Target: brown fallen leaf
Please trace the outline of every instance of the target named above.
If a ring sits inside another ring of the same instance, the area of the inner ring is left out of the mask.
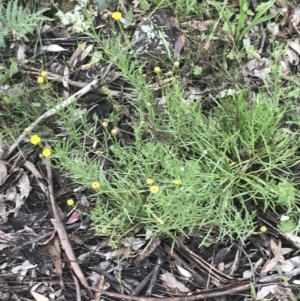
[[[190,290],[182,283],[175,278],[171,273],[167,272],[166,272],[160,276],[160,278],[169,290],[175,293],[177,292],[186,293],[190,292]]]
[[[269,259],[262,268],[260,275],[263,276],[265,275],[277,265],[281,257],[281,246],[282,244],[280,240],[279,239],[278,244],[277,246],[273,239],[271,239],[270,242],[271,248],[274,255],[274,259],[273,257],[270,261]]]
[[[70,74],[68,66],[65,66],[64,69],[64,74],[62,80],[63,86],[67,89],[69,90],[68,79],[69,81],[69,72]]]
[[[300,44],[296,42],[292,41],[288,41],[287,43],[289,47],[299,54],[300,54]]]
[[[85,64],[81,66],[81,70],[85,71],[90,69],[94,67],[94,63],[89,63]]]
[[[289,9],[288,5],[285,0],[277,0],[276,3],[278,6],[282,8],[283,12],[283,17],[281,21],[280,22],[280,26],[285,26],[287,24],[289,17]]]
[[[62,275],[63,272],[62,267],[61,251],[59,241],[57,238],[55,238],[52,244],[49,244],[44,247],[44,249],[53,259],[54,257],[54,263],[55,271],[58,277],[59,277],[60,285],[62,289],[65,289],[65,287]]]
[[[174,52],[174,58],[177,59],[179,57],[180,53],[183,48],[185,44],[185,37],[184,35],[180,35],[176,41],[175,43]]]
[[[39,293],[36,293],[35,291],[41,283],[39,283],[35,285],[31,288],[30,292],[36,301],[49,301],[49,298],[48,298],[44,296]]]
[[[256,59],[261,59],[261,57],[259,53],[252,50],[250,50],[249,53]]]

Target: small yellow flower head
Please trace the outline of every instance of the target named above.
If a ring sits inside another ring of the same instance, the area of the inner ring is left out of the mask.
[[[151,102],[147,102],[146,106],[147,105],[149,107],[153,106],[152,105],[152,103]]]
[[[30,142],[34,145],[35,145],[39,144],[41,140],[39,136],[38,135],[34,135],[32,136],[31,137]]]
[[[115,20],[118,21],[122,18],[122,16],[121,12],[116,12],[112,13],[111,17]]]
[[[267,227],[263,226],[260,228],[260,232],[264,233],[267,232]]]
[[[25,134],[26,133],[29,133],[30,131],[28,127],[24,129]]]
[[[104,121],[103,123],[102,121],[102,126],[105,128],[109,127],[108,126],[108,122]]]
[[[48,74],[47,71],[41,71],[40,75],[42,76],[40,77],[46,78]]]
[[[117,249],[119,246],[120,241],[116,239],[111,239],[109,243],[109,246],[113,249]]]
[[[68,207],[69,206],[73,206],[74,204],[74,200],[72,199],[68,199],[67,202]]]
[[[91,185],[93,189],[98,189],[100,187],[100,183],[98,181],[94,181],[94,183],[93,181]]]
[[[157,66],[154,68],[154,72],[157,73],[157,74],[161,72],[161,68],[158,66]]]
[[[51,150],[49,148],[45,148],[42,152],[42,155],[45,157],[50,157],[51,155]]]
[[[175,66],[173,67],[177,67],[175,68],[179,67],[180,63],[179,61],[175,61],[173,65]]]
[[[118,129],[117,128],[113,128],[111,131],[111,133],[114,137],[115,136],[118,134]]]
[[[37,78],[37,82],[40,84],[44,83],[44,77],[40,76]]]
[[[147,186],[148,185],[152,185],[154,182],[155,181],[151,178],[147,178],[146,181]]]
[[[154,194],[158,193],[159,189],[158,186],[154,186],[156,185],[150,187],[150,191],[153,195]]]
[[[173,181],[174,185],[178,185],[176,186],[181,185],[181,181],[178,179],[176,179]]]

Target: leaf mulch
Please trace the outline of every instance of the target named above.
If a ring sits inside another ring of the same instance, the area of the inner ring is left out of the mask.
[[[300,242],[299,237],[281,232],[278,228],[279,221],[270,213],[257,211],[258,235],[247,235],[234,241],[224,238],[222,242],[207,237],[203,229],[196,229],[174,239],[163,237],[151,238],[148,234],[142,238],[138,236],[145,228],[137,229],[113,248],[109,237],[97,236],[92,228],[90,219],[66,204],[66,200],[72,198],[77,199],[79,209],[88,210],[89,191],[77,187],[63,171],[53,168],[49,158],[41,158],[36,147],[20,151],[25,135],[21,135],[13,145],[1,145],[3,150],[0,165],[0,300],[57,300],[170,300],[174,301],[189,300],[248,300],[256,298],[267,298],[275,300],[295,300],[299,294],[300,257],[298,253]],[[221,81],[213,76],[219,70],[224,48],[232,44],[232,37],[224,36],[204,47],[199,37],[214,21],[209,19],[202,21],[195,17],[180,24],[167,10],[158,10],[147,20],[139,23],[141,13],[135,0],[133,6],[134,17],[126,32],[131,33],[133,43],[136,52],[150,70],[157,65],[166,68],[164,62],[167,51],[165,44],[167,40],[175,58],[181,55],[186,58],[179,68],[187,99],[191,99],[200,94],[208,100],[203,102],[203,109],[211,108],[208,94],[218,97],[236,82],[240,83],[242,77],[230,78],[225,72]],[[104,81],[114,98],[130,97],[129,85],[115,72],[113,60],[102,70],[89,64],[76,45],[79,40],[86,47],[94,42],[86,34],[70,35],[68,28],[48,23],[42,36],[43,46],[41,54],[37,53],[35,63],[24,59],[36,51],[34,40],[27,45],[11,42],[10,48],[16,50],[18,62],[22,62],[22,74],[17,74],[14,81],[26,81],[27,85],[34,87],[34,83],[42,68],[38,61],[43,61],[48,73],[48,81],[58,82],[57,93],[62,96],[68,92],[63,102],[35,123],[31,124],[31,129],[74,101],[75,97],[81,98],[78,105],[87,110],[90,120],[94,115],[107,116],[112,109],[101,86]],[[289,72],[296,70],[290,66],[297,61],[300,47],[296,39],[299,33],[298,10],[293,10],[283,1],[279,1],[277,8],[287,8],[286,12],[278,24],[269,22],[263,25],[278,28],[276,38],[286,38],[290,47],[285,63]],[[242,68],[251,90],[255,91],[260,86],[265,85],[265,75],[268,70],[266,54],[269,50],[270,32],[266,32],[260,42],[259,49],[253,60],[248,60]],[[107,17],[109,10],[98,14],[95,26],[105,38],[120,28],[112,24]],[[150,87],[159,94],[160,87],[153,79],[149,78]],[[7,60],[15,54],[7,47],[1,56]],[[202,74],[198,77],[193,68],[198,64],[203,66]],[[72,67],[80,70],[69,74]],[[258,33],[254,32],[250,38],[257,38]],[[91,81],[98,74],[102,79]],[[256,1],[250,1],[254,10]],[[56,133],[63,135],[57,128]]]

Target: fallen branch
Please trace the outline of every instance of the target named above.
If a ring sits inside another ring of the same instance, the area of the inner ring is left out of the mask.
[[[119,299],[139,301],[156,301],[160,300],[169,301],[190,301],[201,300],[209,298],[214,298],[222,296],[230,295],[238,293],[249,289],[253,286],[256,287],[265,285],[258,285],[252,284],[248,282],[241,282],[239,283],[235,283],[223,286],[219,288],[203,290],[199,293],[198,292],[194,295],[181,297],[170,297],[166,298],[166,297],[161,298],[149,297],[140,297],[129,295],[125,295],[117,293],[104,291],[105,290],[99,290],[95,288],[89,288],[95,291],[100,292],[105,295]],[[266,284],[271,285],[272,283]]]
[[[70,243],[68,237],[66,230],[62,221],[59,214],[56,202],[55,203],[53,188],[52,176],[51,161],[50,157],[45,158],[46,162],[47,176],[48,180],[48,196],[50,200],[51,206],[53,210],[54,219],[50,219],[57,232],[60,240],[61,245],[68,259],[70,265],[74,273],[77,277],[82,285],[87,289],[87,293],[92,301],[94,298],[93,294],[83,273],[79,265]]]

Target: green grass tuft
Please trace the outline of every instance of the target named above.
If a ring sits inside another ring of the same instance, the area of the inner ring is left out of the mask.
[[[289,169],[299,161],[297,155],[299,144],[296,134],[282,127],[286,109],[279,106],[277,100],[267,100],[262,93],[254,100],[244,91],[215,102],[215,108],[209,112],[201,112],[201,98],[190,104],[183,101],[183,93],[179,81],[175,78],[169,88],[162,91],[165,101],[162,105],[157,104],[137,63],[129,65],[122,55],[116,64],[127,81],[131,83],[137,96],[128,105],[134,109],[132,120],[128,125],[132,143],[125,148],[120,142],[108,129],[104,131],[105,140],[99,140],[101,157],[94,154],[91,159],[84,147],[73,149],[73,144],[57,143],[55,150],[59,165],[71,174],[75,180],[86,187],[90,187],[93,181],[99,181],[101,185],[93,194],[96,205],[91,214],[95,229],[100,233],[125,234],[142,224],[152,229],[155,235],[172,235],[176,232],[184,233],[187,229],[200,228],[217,233],[220,238],[228,235],[232,238],[254,231],[255,225],[256,208],[277,212],[279,208],[289,211],[294,206],[296,186],[290,179]],[[158,189],[158,193],[152,194],[146,182],[147,178],[152,178]],[[94,132],[90,130],[83,135],[77,134],[82,141],[88,138],[97,139]],[[113,167],[104,171],[100,168],[104,155]],[[174,185],[175,178],[181,181],[180,185]],[[113,123],[115,112],[108,119]]]

